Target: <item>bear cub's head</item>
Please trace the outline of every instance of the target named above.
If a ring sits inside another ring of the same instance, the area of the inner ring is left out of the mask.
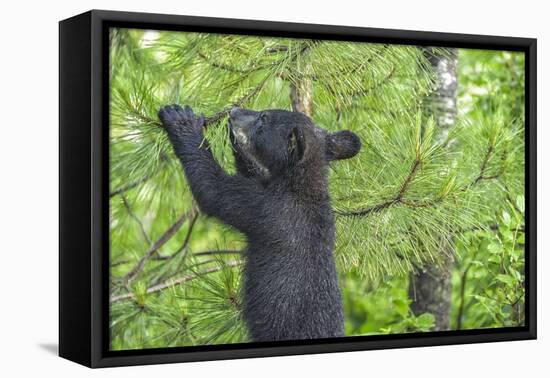
[[[361,143],[357,135],[350,131],[342,131],[331,133],[315,125],[310,118],[302,113],[282,110],[272,110],[256,111],[235,107],[231,110],[228,124],[236,162],[237,170],[245,176],[255,176],[266,180],[292,171],[296,168],[322,170],[330,161],[350,158],[356,155],[361,147]]]

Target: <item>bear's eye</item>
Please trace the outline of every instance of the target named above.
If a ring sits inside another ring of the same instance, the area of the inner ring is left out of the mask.
[[[267,120],[267,114],[265,113],[261,113],[260,115],[260,119],[263,123],[264,122]]]

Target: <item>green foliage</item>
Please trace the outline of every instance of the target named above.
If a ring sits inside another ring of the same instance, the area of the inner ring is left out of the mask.
[[[457,305],[451,315],[451,319],[455,322],[454,327],[458,329],[500,327],[524,325],[525,319],[525,263],[524,252],[525,234],[522,213],[518,212],[520,208],[517,204],[523,203],[523,196],[518,196],[516,204],[510,204],[509,212],[505,210],[497,217],[498,223],[494,229],[473,231],[458,245],[458,249],[463,254],[458,258],[459,263],[453,277],[456,301]]]
[[[481,114],[493,112],[495,104],[504,104],[507,106],[500,108],[512,119],[523,119],[524,115],[525,87],[525,57],[523,53],[505,52],[482,50],[464,50],[461,58],[459,104],[462,112],[470,114],[475,113]]]
[[[342,284],[344,306],[346,317],[346,335],[365,335],[430,331],[434,324],[433,314],[425,313],[415,317],[409,306],[411,302],[407,291],[408,281],[406,276],[397,278],[372,286],[353,275],[347,275]]]
[[[496,170],[488,167],[484,176],[492,178],[498,190],[486,191],[481,185],[478,197],[490,205],[479,215],[482,219],[483,229],[471,229],[456,244],[457,262],[453,278],[453,298],[451,315],[452,327],[456,329],[465,329],[524,325],[525,319],[525,266],[525,184],[524,105],[524,55],[516,53],[470,50],[465,50],[461,55],[459,98],[460,110],[471,120],[470,130],[475,131],[471,135],[470,144],[475,144],[478,138],[494,132],[493,142],[485,155],[501,163]],[[493,120],[487,118],[492,115]]]
[[[331,131],[350,129],[359,135],[364,147],[357,157],[331,165],[330,188],[337,220],[336,256],[343,290],[347,335],[428,331],[434,325],[432,314],[413,315],[409,308],[407,273],[439,261],[445,245],[456,245],[458,253],[455,286],[460,287],[460,270],[468,267],[472,278],[485,269],[479,281],[467,278],[463,297],[454,288],[453,316],[456,320],[459,303],[463,303],[462,327],[498,326],[522,321],[509,307],[520,308],[523,273],[521,232],[509,238],[525,212],[515,200],[523,193],[523,59],[519,54],[461,50],[460,70],[459,121],[443,141],[426,108],[436,80],[421,48],[408,46],[190,33],[111,29],[110,66],[110,179],[111,349],[125,349],[240,342],[248,340],[240,316],[240,252],[246,244],[240,234],[198,212],[180,166],[156,116],[159,107],[171,103],[187,104],[206,115],[207,137],[220,164],[231,173],[235,170],[226,128],[227,112],[233,104],[257,109],[270,108],[292,109],[291,89],[311,85],[313,121]],[[482,267],[470,263],[479,244],[486,244],[498,248],[501,265],[487,264]],[[511,225],[500,229],[506,217]],[[510,210],[511,198],[519,209]],[[499,223],[497,231],[490,226]]]

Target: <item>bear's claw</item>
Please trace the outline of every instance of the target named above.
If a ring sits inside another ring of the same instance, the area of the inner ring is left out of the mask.
[[[181,127],[185,129],[189,128],[198,131],[200,131],[204,125],[204,117],[202,114],[198,119],[189,105],[187,105],[183,108],[176,104],[171,105],[165,106],[159,110],[158,115],[162,123],[165,128],[177,127]]]

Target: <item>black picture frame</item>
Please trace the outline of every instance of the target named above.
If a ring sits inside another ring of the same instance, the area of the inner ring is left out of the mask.
[[[59,22],[59,113],[60,135],[59,144],[60,168],[59,281],[59,356],[90,367],[101,367],[303,354],[394,348],[532,339],[536,338],[536,156],[536,39],[321,25],[199,17],[94,10]],[[108,128],[109,97],[108,92],[108,28],[113,26],[152,29],[325,39],[519,51],[525,52],[526,102],[525,106],[526,148],[525,154],[526,168],[525,196],[526,200],[526,273],[526,323],[525,327],[433,332],[395,335],[350,337],[330,339],[185,347],[123,351],[110,351],[108,347],[109,298],[108,293],[108,210],[109,205]]]

